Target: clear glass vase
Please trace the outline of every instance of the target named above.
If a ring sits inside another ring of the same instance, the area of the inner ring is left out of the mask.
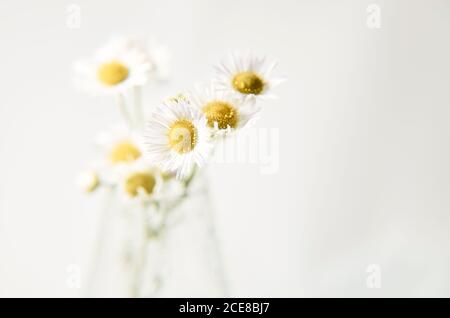
[[[118,199],[113,191],[104,194],[107,202],[101,216],[88,279],[84,293],[86,297],[226,297],[228,293],[226,279],[220,252],[220,245],[216,234],[212,208],[205,173],[200,173],[193,178],[185,195],[166,205],[126,205]]]

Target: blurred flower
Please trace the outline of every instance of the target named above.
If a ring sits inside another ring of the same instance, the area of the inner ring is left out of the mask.
[[[167,102],[177,103],[182,102],[187,102],[189,104],[190,102],[188,98],[185,93],[179,93],[166,99]]]
[[[147,123],[146,140],[146,148],[149,159],[153,163],[157,164],[163,171],[170,171],[175,172],[178,179],[186,178],[192,172],[192,168],[196,165],[200,166],[204,164],[209,153],[211,146],[209,132],[207,126],[206,118],[186,101],[169,100],[158,107],[152,115],[151,120]]]
[[[256,120],[259,114],[260,108],[258,108],[254,105],[254,101],[240,98],[236,98],[236,95],[226,92],[220,92],[213,89],[213,87],[198,87],[189,94],[190,105],[203,112],[207,119],[207,125],[214,133],[223,135],[246,127]]]
[[[135,86],[141,86],[146,83],[155,67],[146,51],[135,42],[124,38],[114,38],[108,42],[106,46],[98,50],[97,54],[91,60],[80,61],[76,63],[74,68],[75,76],[75,84],[81,88],[95,94],[114,94],[126,91]]]
[[[144,149],[141,136],[131,131],[127,128],[123,126],[116,126],[102,133],[96,138],[96,143],[104,150],[104,160],[106,164],[115,166],[133,163],[142,157]]]
[[[98,174],[94,171],[86,171],[82,173],[81,173],[78,178],[77,183],[80,188],[87,193],[91,193],[95,191],[100,185],[100,180]]]
[[[139,163],[135,163],[121,169],[119,183],[119,190],[123,198],[128,201],[137,202],[145,202],[152,199],[156,199],[161,188],[163,180],[161,174],[158,169],[149,166],[140,161]]]
[[[230,60],[219,64],[216,68],[217,72],[217,77],[214,82],[216,86],[217,90],[234,93],[242,97],[248,98],[249,97],[255,99],[274,98],[275,96],[271,94],[271,90],[285,80],[281,79],[272,78],[271,75],[272,70],[276,67],[277,63],[273,62],[267,66],[264,56],[263,58],[256,57],[250,54],[245,55],[237,53],[237,54],[230,54]]]
[[[100,156],[96,163],[98,173],[106,186],[107,185],[114,186],[119,182],[119,173],[124,167],[143,161],[144,146],[142,137],[125,126],[117,125],[101,133],[96,137],[95,142],[100,147]]]

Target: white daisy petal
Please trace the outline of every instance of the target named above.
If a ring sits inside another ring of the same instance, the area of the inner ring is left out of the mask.
[[[224,136],[234,132],[239,129],[246,128],[248,123],[252,122],[251,119],[257,119],[260,109],[256,107],[253,100],[246,98],[239,98],[234,94],[230,92],[225,92],[218,90],[212,85],[208,86],[198,87],[189,93],[190,105],[205,115],[205,121],[213,136]]]
[[[278,86],[287,80],[284,78],[275,78],[277,79],[273,79],[269,82],[270,88],[274,88]]]
[[[135,42],[121,38],[110,39],[107,45],[99,49],[94,57],[87,61],[75,64],[74,69],[74,79],[76,86],[91,93],[99,95],[102,94],[113,94],[122,93],[136,86],[142,86],[147,82],[151,74],[153,64],[148,54]]]
[[[247,100],[258,99],[263,100],[268,97],[267,95],[272,94],[271,89],[282,82],[271,78],[271,73],[278,63],[274,62],[267,67],[265,57],[256,57],[249,53],[243,55],[238,53],[230,53],[230,59],[225,63],[221,63],[220,67],[216,67],[217,75],[213,82],[217,91],[232,93],[246,99],[250,96],[252,97]]]
[[[146,147],[146,158],[157,165],[164,171],[168,171],[176,173],[178,179],[182,179],[189,176],[194,166],[202,164],[208,156],[211,148],[210,135],[206,126],[206,122],[201,113],[191,106],[187,100],[179,99],[178,101],[170,100],[158,107],[153,114],[151,119],[148,123],[145,135]]]
[[[268,67],[264,73],[264,77],[265,75],[268,79],[270,77],[272,72],[276,67],[278,65],[278,61],[273,61]]]

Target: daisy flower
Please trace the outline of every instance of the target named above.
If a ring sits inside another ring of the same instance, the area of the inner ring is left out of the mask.
[[[75,74],[75,84],[81,88],[96,94],[111,94],[122,93],[133,87],[145,85],[152,71],[155,67],[145,50],[139,46],[136,42],[121,38],[117,38],[109,41],[106,46],[98,50],[93,58],[89,60],[81,61],[75,64],[74,70]]]
[[[103,132],[96,137],[95,142],[100,151],[100,156],[96,163],[98,172],[105,184],[114,185],[118,183],[119,173],[124,166],[128,166],[134,164],[143,160],[144,148],[144,144],[142,136],[121,125],[112,127],[108,130]]]
[[[127,201],[132,202],[146,202],[157,199],[159,193],[163,182],[161,174],[158,169],[149,166],[140,161],[136,163],[122,168],[120,173],[119,186],[119,190],[122,198]]]
[[[80,188],[87,193],[91,193],[95,191],[100,185],[100,179],[98,175],[95,171],[86,171],[82,173],[81,173],[78,178],[77,183]]]
[[[200,166],[204,164],[209,153],[211,146],[209,133],[206,118],[194,108],[190,106],[186,100],[181,99],[179,100],[168,100],[156,109],[147,125],[146,137],[147,153],[148,157],[164,171],[176,172],[177,179],[182,179],[190,175],[194,166],[196,165]]]
[[[261,109],[254,106],[254,101],[247,99],[237,98],[236,95],[229,92],[221,92],[216,90],[212,87],[197,87],[194,91],[189,94],[190,105],[196,108],[206,116],[207,120],[207,126],[212,130],[214,134],[222,135],[227,134],[233,131],[247,127],[256,120]]]
[[[108,131],[100,134],[96,139],[96,143],[103,149],[104,155],[104,162],[108,165],[113,166],[117,166],[129,164],[141,159],[144,151],[144,144],[141,136],[131,131],[123,126],[116,126]]]
[[[214,82],[218,90],[233,93],[245,98],[249,97],[259,99],[272,98],[276,97],[271,92],[272,89],[280,84],[285,79],[272,78],[271,73],[278,63],[274,62],[268,64],[263,56],[263,58],[256,57],[250,54],[243,55],[241,54],[230,54],[230,61],[223,62],[216,67],[217,72],[217,76]]]

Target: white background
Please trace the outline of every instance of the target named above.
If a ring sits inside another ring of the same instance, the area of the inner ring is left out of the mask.
[[[113,34],[144,36],[153,35],[170,47],[173,53],[172,76],[168,86],[155,86],[146,99],[151,103],[210,78],[213,74],[212,67],[230,49],[249,49],[277,58],[280,62],[277,74],[289,80],[276,91],[280,99],[266,103],[258,127],[279,128],[279,170],[273,175],[261,174],[258,165],[214,165],[210,170],[214,200],[233,296],[450,296],[450,153],[449,149],[450,131],[450,1],[307,1],[290,0],[268,1],[166,1],[75,1],[81,8],[81,29],[69,29],[66,25],[68,1],[1,1],[0,13],[0,296],[77,296],[80,291],[67,288],[67,265],[85,263],[94,228],[93,215],[100,204],[96,199],[83,196],[74,185],[75,176],[96,156],[91,140],[99,131],[120,118],[109,98],[95,98],[74,91],[71,81],[71,66],[76,59],[87,56]],[[370,289],[366,287],[367,268],[372,263],[381,267],[381,289]],[[367,6],[373,2],[381,7],[381,29],[367,28]]]

